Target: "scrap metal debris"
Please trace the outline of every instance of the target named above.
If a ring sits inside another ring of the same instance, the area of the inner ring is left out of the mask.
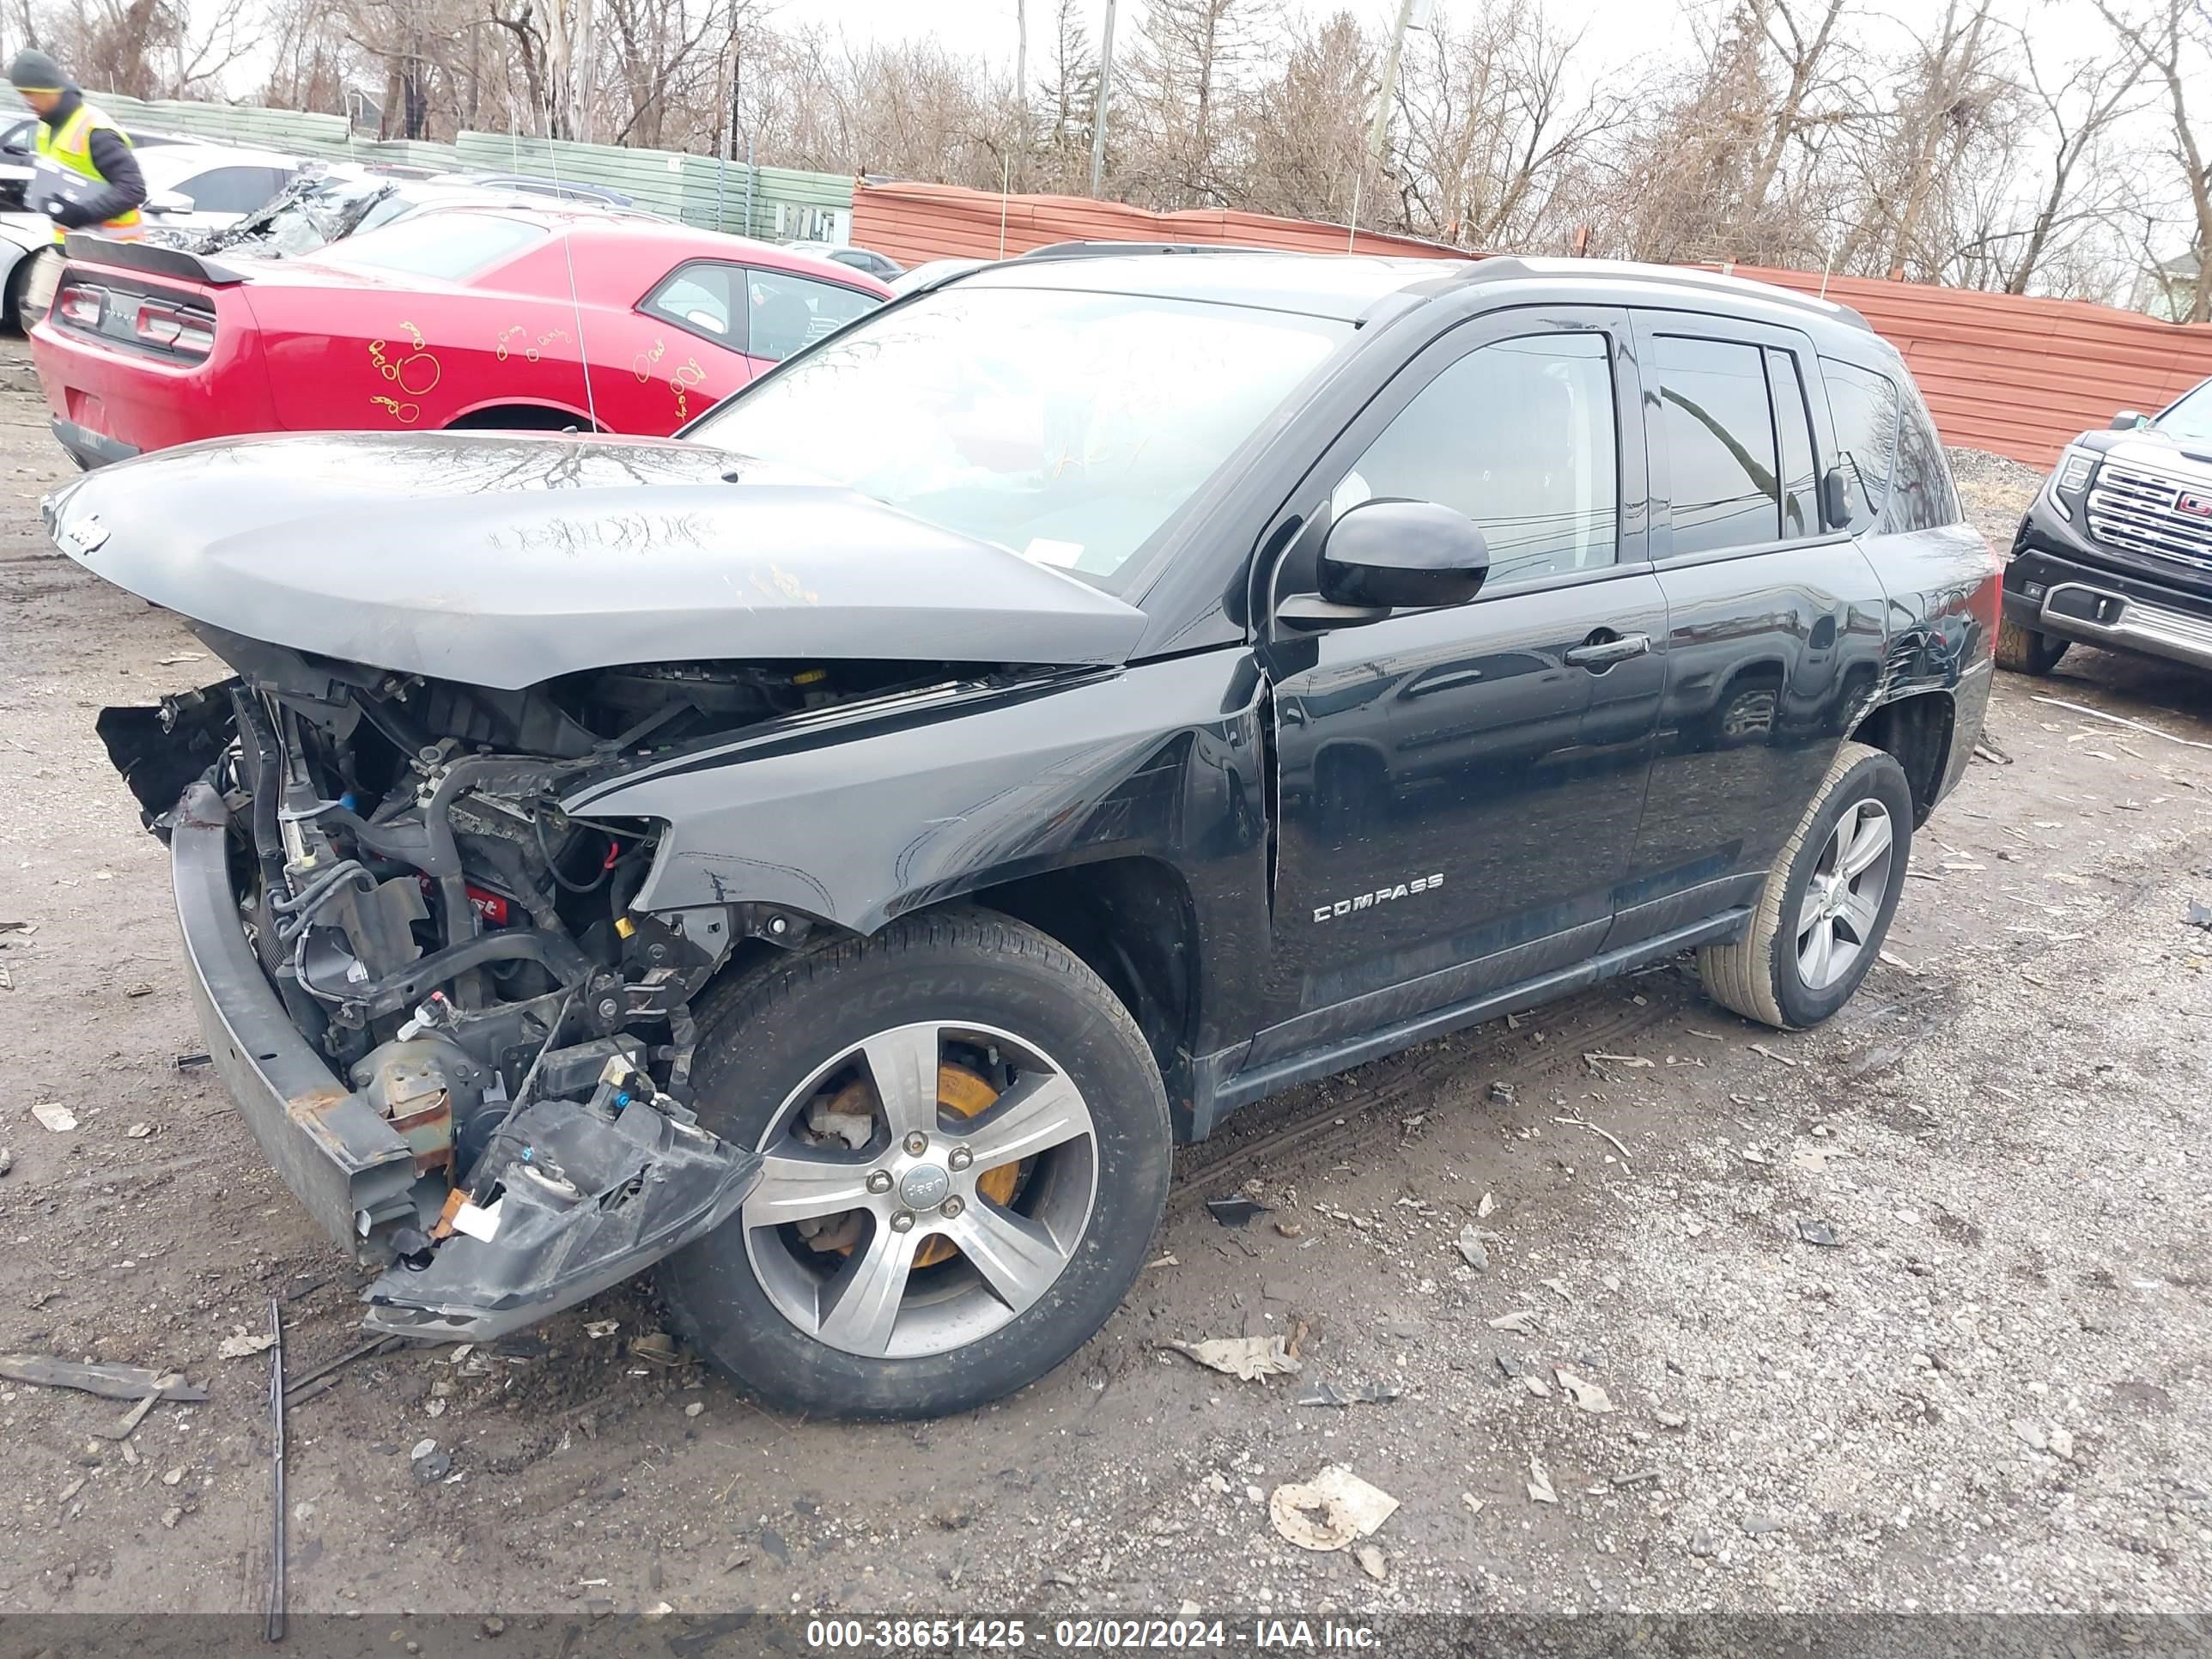
[[[1399,1507],[1398,1500],[1340,1466],[1326,1466],[1310,1482],[1282,1484],[1269,1495],[1269,1516],[1278,1534],[1297,1547],[1317,1552],[1339,1551],[1377,1530]]]
[[[1206,1200],[1205,1206],[1216,1221],[1226,1228],[1243,1228],[1256,1217],[1271,1212],[1269,1206],[1243,1195]]]
[[[162,1396],[161,1389],[182,1382],[181,1375],[171,1373],[159,1380],[133,1407],[114,1423],[94,1426],[94,1431],[103,1437],[116,1441],[127,1441]],[[126,1458],[130,1455],[126,1447]]]
[[[272,1427],[272,1555],[266,1638],[270,1643],[281,1642],[286,1634],[286,1599],[285,1382],[281,1305],[277,1297],[271,1296],[269,1302],[270,1325],[267,1344],[271,1352],[271,1375],[267,1393]]]
[[[1316,1378],[1312,1387],[1294,1400],[1298,1407],[1316,1407],[1344,1409],[1354,1404],[1380,1405],[1393,1402],[1401,1397],[1401,1390],[1386,1385],[1370,1383],[1358,1385],[1347,1393],[1338,1390],[1325,1378]]]
[[[2212,749],[2212,743],[2179,737],[2140,721],[2110,714],[2100,709],[2051,696],[2038,695],[2033,696],[2033,701],[2157,736],[2169,742],[2193,748]]]
[[[138,1401],[151,1392],[166,1400],[179,1403],[199,1403],[209,1398],[205,1389],[185,1382],[175,1373],[122,1364],[79,1363],[40,1354],[16,1352],[0,1355],[0,1378],[24,1383],[73,1389],[112,1400]]]
[[[1248,1381],[1262,1381],[1273,1376],[1297,1374],[1303,1369],[1282,1335],[1206,1340],[1194,1343],[1172,1339],[1164,1345],[1214,1370]]]
[[[287,1407],[298,1405],[321,1394],[335,1384],[337,1371],[361,1359],[379,1355],[398,1346],[404,1339],[388,1335],[371,1339],[306,1371],[291,1377],[287,1385]]]

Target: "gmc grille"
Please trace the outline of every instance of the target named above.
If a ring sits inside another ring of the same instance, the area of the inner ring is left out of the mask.
[[[2107,461],[2100,467],[2087,501],[2088,527],[2094,540],[2120,550],[2179,564],[2201,571],[2212,571],[2212,517],[2182,512],[2176,504],[2182,495],[2212,499],[2212,483],[2196,483],[2145,469]]]

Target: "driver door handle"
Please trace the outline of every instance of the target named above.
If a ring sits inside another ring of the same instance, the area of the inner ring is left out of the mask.
[[[1648,653],[1650,649],[1650,635],[1643,634],[1596,637],[1564,652],[1563,660],[1567,664],[1598,672],[1626,659]]]

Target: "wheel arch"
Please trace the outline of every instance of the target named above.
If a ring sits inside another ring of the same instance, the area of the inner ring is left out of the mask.
[[[1940,796],[1948,770],[1956,720],[1956,703],[1952,693],[1937,688],[1911,693],[1881,704],[1867,714],[1850,734],[1850,740],[1884,750],[1899,762],[1911,787],[1916,829],[1924,823]]]
[[[573,427],[584,433],[600,430],[587,413],[558,404],[526,399],[490,402],[469,408],[446,423],[446,430],[562,431]]]
[[[1170,1101],[1180,1109],[1191,1089],[1191,1050],[1198,1018],[1200,944],[1195,904],[1183,873],[1162,859],[1136,854],[1073,865],[975,888],[951,902],[987,908],[1026,923],[1053,938],[1097,973],[1134,1018],[1159,1067]]]

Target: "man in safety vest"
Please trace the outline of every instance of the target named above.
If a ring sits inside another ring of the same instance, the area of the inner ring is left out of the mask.
[[[52,57],[33,48],[19,52],[8,70],[10,82],[40,120],[33,174],[27,191],[27,204],[53,222],[53,246],[36,256],[38,263],[27,274],[21,295],[25,323],[44,314],[51,303],[61,265],[61,248],[69,230],[88,230],[118,240],[137,240],[142,233],[141,207],[149,193],[128,139],[112,120],[84,100],[79,89]]]

